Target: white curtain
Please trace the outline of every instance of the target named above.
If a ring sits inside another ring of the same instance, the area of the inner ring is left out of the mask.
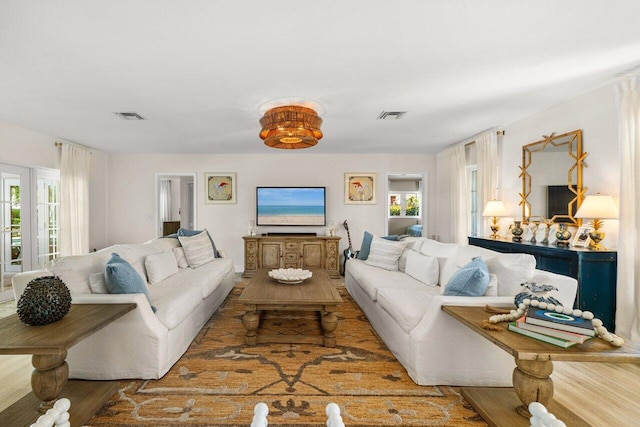
[[[477,156],[477,170],[478,194],[477,199],[478,209],[481,214],[487,202],[498,198],[498,170],[499,164],[497,142],[497,133],[494,129],[481,134],[476,138]],[[478,236],[485,236],[491,234],[490,228],[488,223],[489,219],[487,217],[479,223],[478,232]]]
[[[640,241],[638,237],[640,218],[640,172],[640,76],[634,76],[627,79],[617,85],[618,108],[619,118],[619,148],[621,177],[620,194],[620,216],[618,246],[618,259],[616,333],[628,339],[635,341],[640,341]]]
[[[171,184],[171,179],[162,178],[160,181],[160,192],[159,196],[160,202],[160,217],[161,222],[171,221],[172,216],[171,211],[172,207]]]
[[[75,145],[63,143],[61,151],[60,183],[61,187],[60,200],[60,254],[63,256],[85,254],[89,252],[89,209],[90,151]]]
[[[465,146],[462,144],[451,148],[450,153],[451,184],[452,194],[452,211],[453,243],[466,244],[469,231],[469,195],[467,181],[467,172],[465,150]]]

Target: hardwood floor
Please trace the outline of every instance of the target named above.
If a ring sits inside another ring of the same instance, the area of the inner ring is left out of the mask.
[[[607,426],[626,427],[637,426],[640,415],[640,403],[637,398],[640,394],[640,365],[592,363],[555,362],[553,377],[555,388],[554,398],[589,422],[595,427]],[[0,389],[0,411],[9,406],[31,390],[30,377],[32,369],[30,356],[0,356],[0,383],[4,385]]]

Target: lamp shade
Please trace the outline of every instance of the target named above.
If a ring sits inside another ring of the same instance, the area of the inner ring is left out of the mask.
[[[492,217],[505,216],[506,210],[503,202],[498,200],[492,200],[487,203],[483,212],[481,216],[488,217]]]
[[[599,219],[618,219],[618,210],[611,196],[597,194],[595,195],[588,195],[583,201],[575,215],[576,218]]]

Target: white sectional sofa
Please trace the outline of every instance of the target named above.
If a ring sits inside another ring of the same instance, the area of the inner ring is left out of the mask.
[[[173,251],[181,245],[176,238],[161,238],[142,244],[116,245],[85,255],[58,258],[48,269],[16,274],[12,280],[15,297],[17,301],[28,283],[35,277],[53,275],[60,277],[70,290],[73,304],[99,303],[103,304],[136,303],[137,308],[68,349],[69,378],[100,380],[137,378],[142,379],[157,379],[162,377],[181,357],[205,323],[222,303],[234,285],[234,271],[232,259],[219,257],[196,268],[178,268],[176,273],[147,286],[151,303],[156,309],[155,314],[146,296],[142,293],[126,294],[93,293],[99,290],[106,263],[113,253],[117,253],[131,264],[144,278],[158,279],[167,266],[146,263],[154,272],[144,267],[147,257]]]
[[[521,289],[520,283],[527,281],[551,284],[560,290],[549,293],[566,306],[573,306],[577,289],[576,279],[535,269],[535,258],[525,254],[504,254],[473,246],[446,244],[425,238],[406,238],[398,243],[405,242],[406,246],[398,260],[398,270],[392,271],[372,265],[361,259],[351,259],[346,263],[345,284],[348,291],[365,313],[376,332],[418,385],[511,386],[515,363],[513,357],[441,310],[442,305],[509,306],[515,308],[514,297]],[[444,287],[457,270],[478,256],[487,262],[491,276],[491,284],[484,296],[442,296]],[[407,272],[409,256],[426,260],[432,257],[437,259],[436,283],[426,284],[414,277],[429,281],[415,271],[415,262],[411,262],[412,276]],[[416,252],[425,258],[416,257]]]

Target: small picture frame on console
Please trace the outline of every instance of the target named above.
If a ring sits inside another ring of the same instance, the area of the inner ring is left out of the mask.
[[[232,204],[236,203],[236,173],[205,173],[205,180],[206,198],[205,203],[225,203]]]
[[[376,173],[345,173],[345,204],[376,204]]]
[[[583,225],[579,227],[579,228],[574,237],[572,244],[575,247],[589,247],[591,242],[589,235],[594,228],[588,225]]]

